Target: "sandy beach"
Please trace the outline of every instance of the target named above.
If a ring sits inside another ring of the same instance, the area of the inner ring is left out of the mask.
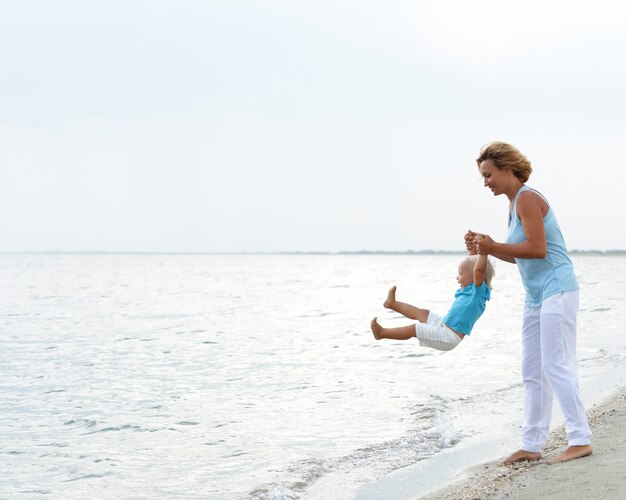
[[[563,426],[554,430],[545,446],[542,459],[536,462],[505,466],[497,462],[485,463],[471,469],[465,474],[465,478],[452,484],[444,489],[419,497],[423,499],[518,499],[541,498],[566,499],[595,498],[609,499],[626,498],[626,420],[626,387],[623,387],[607,399],[588,410],[589,421],[592,428],[594,452],[591,456],[565,463],[550,464],[550,459],[566,446]]]

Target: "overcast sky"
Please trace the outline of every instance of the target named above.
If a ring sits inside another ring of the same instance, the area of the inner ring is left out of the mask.
[[[464,250],[463,235],[467,227],[504,239],[508,201],[483,187],[474,161],[482,145],[495,139],[511,142],[529,157],[535,170],[528,184],[542,191],[553,205],[570,249],[626,249],[625,145],[626,141],[626,1],[465,1],[337,0],[128,0],[86,1],[0,0],[0,251],[308,251],[433,249]]]

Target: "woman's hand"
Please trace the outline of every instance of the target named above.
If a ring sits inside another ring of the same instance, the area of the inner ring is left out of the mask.
[[[496,243],[489,235],[480,234],[476,234],[474,240],[474,244],[479,254],[481,255],[493,253]]]

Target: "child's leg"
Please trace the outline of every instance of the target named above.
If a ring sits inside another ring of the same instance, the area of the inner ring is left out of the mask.
[[[392,328],[384,328],[377,322],[377,318],[374,318],[371,323],[371,328],[375,338],[379,340],[384,338],[398,340],[407,340],[415,336],[415,325],[410,325],[402,327]]]
[[[403,315],[408,318],[420,321],[422,323],[426,323],[428,319],[429,311],[426,309],[422,309],[406,303],[396,301],[395,294],[396,290],[396,286],[394,286],[389,290],[387,299],[384,303],[384,307],[391,309]]]

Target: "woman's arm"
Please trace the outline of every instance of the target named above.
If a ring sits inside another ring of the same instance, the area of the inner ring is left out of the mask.
[[[488,253],[503,260],[518,258],[531,259],[540,259],[545,258],[547,251],[547,245],[545,232],[545,228],[543,223],[545,203],[540,197],[532,193],[522,193],[517,201],[518,215],[521,221],[527,240],[520,243],[514,244],[501,243],[495,242],[492,238],[487,235],[477,235],[475,241],[479,253]]]
[[[492,253],[491,255],[496,258],[498,258],[498,259],[509,263],[516,264],[516,261],[514,257],[497,253]]]

